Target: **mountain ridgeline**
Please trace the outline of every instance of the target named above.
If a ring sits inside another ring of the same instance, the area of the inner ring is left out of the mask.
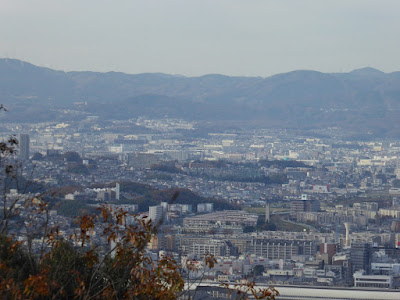
[[[236,122],[262,126],[279,127],[303,130],[331,127],[344,128],[358,132],[382,136],[400,137],[400,72],[387,73],[371,68],[365,68],[346,73],[324,73],[304,70],[275,75],[267,78],[255,77],[232,77],[214,74],[197,77],[188,77],[154,73],[132,75],[114,72],[103,73],[89,72],[64,72],[36,66],[14,59],[0,59],[0,102],[9,109],[10,113],[0,115],[0,121],[47,121],[80,120],[89,115],[96,115],[104,119],[127,119],[140,116],[155,118],[167,117],[210,122]]]

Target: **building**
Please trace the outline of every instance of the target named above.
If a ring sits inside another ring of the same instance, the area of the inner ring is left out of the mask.
[[[293,212],[292,216],[299,222],[305,223],[309,221],[318,224],[342,224],[346,222],[348,222],[352,223],[354,219],[355,218],[351,215],[347,215],[341,214],[334,212],[333,213],[329,212],[297,212],[295,215]]]
[[[351,244],[350,255],[350,259],[353,273],[354,273],[361,270],[365,272],[367,274],[369,274],[370,270],[371,258],[371,254],[370,245],[367,243],[355,242]]]
[[[185,218],[183,223],[184,225],[197,224],[202,224],[206,223],[210,224],[213,223],[224,224],[224,223],[241,225],[246,226],[256,226],[258,218],[258,215],[249,213],[245,211],[235,210],[227,210],[208,214]]]
[[[157,237],[157,245],[158,250],[175,251],[179,250],[178,249],[176,235],[172,234],[158,234]]]
[[[365,272],[364,272],[359,271],[354,273],[353,278],[354,276],[354,286],[357,287],[379,288],[392,288],[393,284],[393,278],[392,276],[384,275],[366,275]]]
[[[181,204],[182,209],[182,213],[192,213],[192,205],[190,204]]]
[[[258,257],[262,257],[270,259],[290,259],[294,256],[301,255],[312,256],[316,254],[317,244],[313,241],[296,241],[292,240],[272,239],[254,238],[246,244],[246,252],[250,254]],[[234,245],[236,243],[233,241]]]
[[[133,213],[138,212],[139,208],[139,205],[137,204],[106,204],[108,205],[106,206],[115,211],[118,210],[122,209],[124,211],[129,213]],[[101,207],[100,205],[99,207]]]
[[[270,222],[270,205],[268,204],[266,204],[265,218],[265,222],[268,223]]]
[[[332,259],[335,254],[336,254],[337,250],[337,246],[336,244],[322,243],[324,244],[320,244],[320,250],[319,250],[321,254],[327,254],[328,256],[328,264],[332,264]]]
[[[120,200],[120,184],[118,183],[116,183],[115,192],[115,196],[116,200]]]
[[[22,160],[29,160],[29,146],[30,142],[29,135],[27,134],[19,134],[19,158]]]
[[[355,208],[359,210],[365,210],[378,211],[379,207],[378,203],[376,202],[362,202],[360,203],[355,203],[353,204],[353,208]]]
[[[196,243],[192,244],[191,254],[195,255],[196,257],[201,258],[205,256],[205,255],[222,256],[226,256],[237,255],[237,248],[236,248],[230,243],[226,241],[216,240],[211,239],[206,242],[200,243]]]
[[[110,188],[105,188],[107,189],[103,189],[98,192],[97,195],[96,199],[100,201],[106,202],[115,200],[115,191],[114,191]]]
[[[183,223],[185,232],[206,233],[241,233],[244,226],[256,226],[258,218],[258,215],[248,213],[248,212],[236,210],[226,210],[228,211],[223,211],[190,217],[184,218]]]
[[[160,164],[160,160],[158,156],[154,154],[146,153],[137,153],[139,152],[132,154],[128,154],[128,163],[136,169],[145,169],[149,168],[154,165]]]
[[[163,201],[163,202],[160,203],[160,204],[162,207],[164,212],[168,211],[169,210],[169,206],[168,202]]]
[[[375,275],[388,275],[399,276],[400,274],[400,264],[396,263],[371,263],[371,273]]]
[[[381,208],[380,210],[379,208],[379,215],[383,217],[389,217],[396,218],[400,218],[400,210],[396,209],[385,209]]]
[[[308,199],[307,195],[303,194],[301,198],[302,199],[296,199],[291,201],[290,206],[290,212],[291,216],[296,216],[296,213],[301,212],[316,212],[320,211],[320,204],[318,200]]]
[[[312,188],[312,192],[315,193],[328,193],[330,192],[329,187],[329,185],[313,185]]]
[[[207,213],[213,212],[214,209],[213,204],[214,203],[199,203],[197,206],[197,212],[200,213],[206,212]]]
[[[149,218],[152,222],[153,224],[159,222],[163,217],[163,207],[160,205],[156,206],[150,206],[149,209]]]

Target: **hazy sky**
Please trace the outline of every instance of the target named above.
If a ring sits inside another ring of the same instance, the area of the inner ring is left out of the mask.
[[[386,72],[400,70],[400,0],[230,0],[63,0],[0,0],[0,57],[17,58],[39,65],[64,70],[122,71],[127,73],[160,72],[193,76],[211,73],[219,73],[228,75],[265,76],[300,69],[311,69],[326,72],[344,72],[367,66],[378,68]]]

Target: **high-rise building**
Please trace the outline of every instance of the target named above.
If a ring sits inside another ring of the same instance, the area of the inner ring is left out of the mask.
[[[320,244],[320,253],[323,254],[328,254],[328,264],[332,264],[332,257],[336,254],[337,250],[337,248],[336,244],[322,243],[324,244]]]
[[[167,212],[168,210],[168,205],[169,207],[168,202],[161,202],[160,204],[162,207],[164,212]]]
[[[270,205],[268,204],[266,204],[265,218],[265,222],[268,223],[270,222]]]
[[[160,205],[156,206],[150,206],[149,209],[149,217],[152,222],[152,224],[155,224],[163,218],[163,207]]]
[[[19,134],[19,158],[22,160],[29,160],[29,135],[27,134]]]
[[[368,243],[356,242],[351,244],[350,255],[352,270],[353,274],[354,272],[362,270],[366,272],[368,275],[370,271],[371,255],[370,247]]]
[[[120,200],[120,184],[118,183],[116,183],[115,192],[115,196],[116,200]]]
[[[301,199],[296,199],[291,201],[290,206],[290,213],[293,217],[298,212],[315,212],[320,211],[320,204],[318,200],[309,199],[306,194],[302,194]]]

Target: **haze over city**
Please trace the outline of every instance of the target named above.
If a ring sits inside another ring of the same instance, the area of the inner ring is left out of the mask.
[[[286,0],[156,1],[98,1],[2,0],[0,8],[0,298],[11,299],[255,299],[399,299],[400,285],[400,34],[399,1],[290,1]]]

